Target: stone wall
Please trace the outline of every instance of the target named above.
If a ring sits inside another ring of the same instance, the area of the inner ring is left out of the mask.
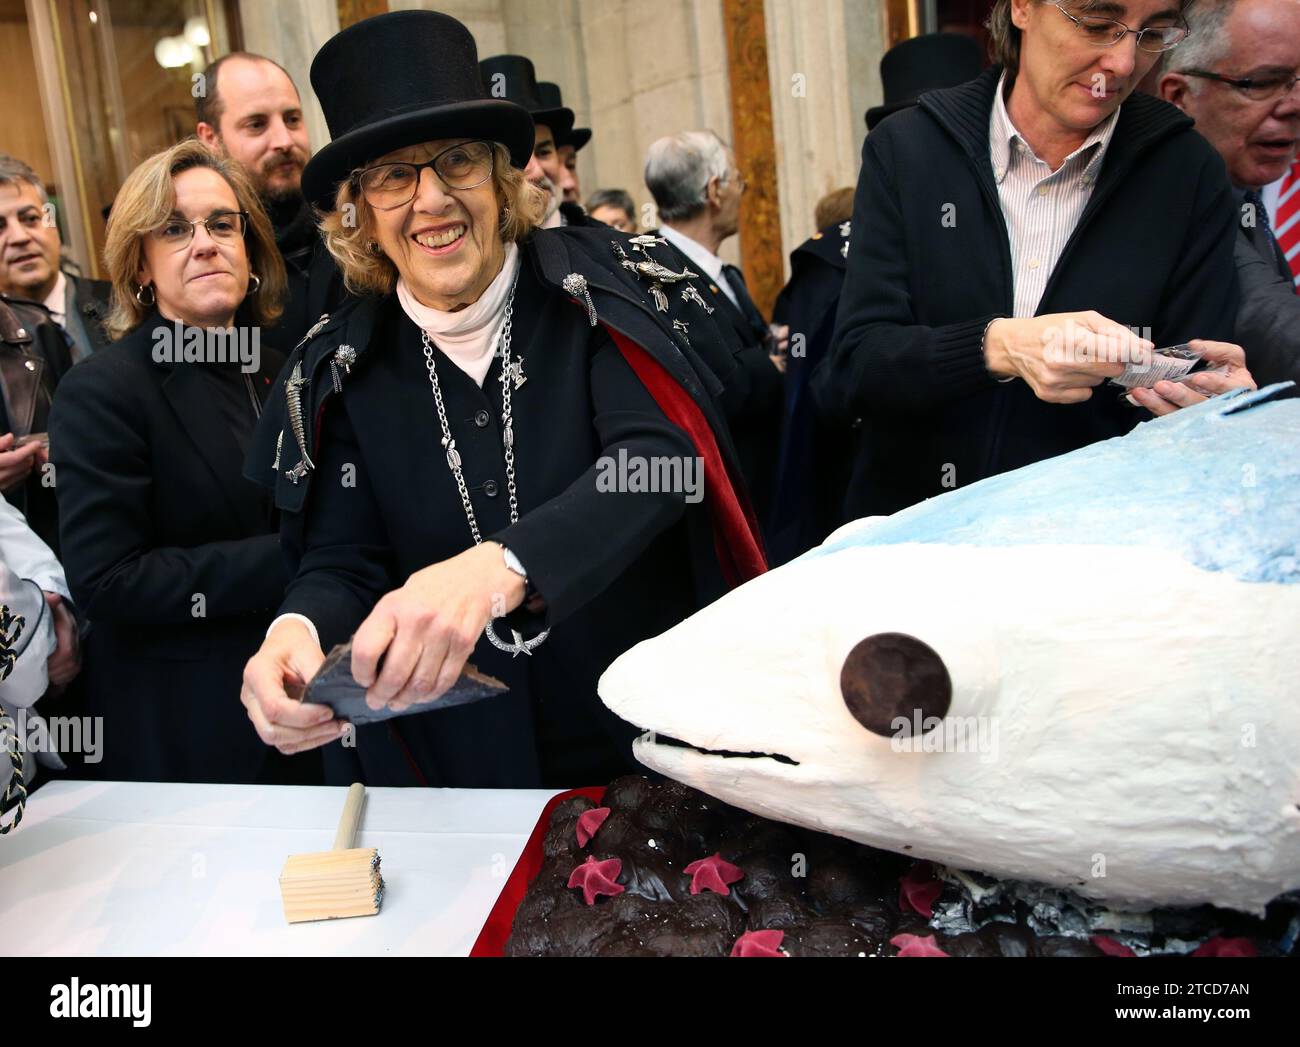
[[[246,50],[271,57],[286,69],[299,89],[312,148],[316,151],[331,140],[322,113],[311,88],[309,72],[312,58],[323,43],[339,30],[337,0],[281,0],[272,4],[262,0],[240,0],[240,17]]]

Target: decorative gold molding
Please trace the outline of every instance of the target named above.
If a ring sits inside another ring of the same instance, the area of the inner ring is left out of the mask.
[[[768,318],[784,281],[784,263],[777,178],[777,169],[763,0],[722,0],[727,41],[728,75],[733,129],[733,146],[738,166],[748,185],[741,211],[740,239],[743,269],[750,295]]]
[[[68,233],[75,246],[79,237],[71,229],[73,221],[80,219],[79,235],[83,242],[86,259],[84,271],[87,276],[99,278],[103,273],[90,216],[89,197],[85,181],[76,123],[73,113],[73,95],[70,84],[59,19],[59,11],[55,0],[48,0],[49,25],[56,64],[60,98],[51,100],[53,104],[61,104],[63,119],[71,152],[71,168],[75,185],[59,186],[63,203],[67,206],[71,195],[75,193],[77,206],[68,208]]]
[[[389,9],[387,0],[337,0],[339,28],[342,29],[371,16],[386,13]]]
[[[923,20],[920,0],[887,0],[886,8],[887,32],[886,49],[920,34]]]

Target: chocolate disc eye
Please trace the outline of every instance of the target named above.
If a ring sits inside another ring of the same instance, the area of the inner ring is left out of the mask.
[[[898,734],[896,718],[903,717],[909,725],[915,724],[918,712],[922,723],[931,717],[944,718],[951,704],[952,688],[950,676],[941,658],[931,647],[914,637],[899,633],[879,633],[862,640],[849,652],[841,671],[840,684],[843,700],[856,720],[873,733],[886,737]]]

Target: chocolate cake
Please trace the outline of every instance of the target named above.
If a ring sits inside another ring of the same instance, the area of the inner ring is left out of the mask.
[[[1131,918],[1127,930],[1091,933],[1070,920],[1065,904],[1005,894],[988,906],[973,907],[967,878],[913,859],[751,815],[676,782],[629,776],[611,783],[599,805],[583,797],[568,798],[555,808],[543,844],[544,861],[517,912],[505,953],[514,956],[1090,956],[1168,951],[1245,955],[1275,951],[1264,923],[1239,914],[1199,910],[1172,917],[1161,934],[1161,921],[1148,915]],[[1067,933],[1050,933],[1053,911]]]

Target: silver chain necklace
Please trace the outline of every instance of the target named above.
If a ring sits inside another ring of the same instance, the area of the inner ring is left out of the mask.
[[[517,275],[507,300],[503,323],[498,336],[498,343],[502,361],[500,380],[502,388],[502,433],[511,525],[517,523],[519,518],[513,444],[512,407],[512,382],[516,389],[524,384],[522,361],[511,361],[512,317]],[[441,443],[446,455],[448,465],[455,479],[467,520],[476,546],[482,544],[482,539],[463,474],[461,458],[451,433],[435,365],[433,344],[427,331],[421,330],[424,354],[442,433]],[[529,655],[547,639],[549,629],[526,641],[518,630],[511,629],[514,643],[505,643],[495,634],[493,621],[489,620],[484,633],[497,649],[516,657],[521,653]]]

